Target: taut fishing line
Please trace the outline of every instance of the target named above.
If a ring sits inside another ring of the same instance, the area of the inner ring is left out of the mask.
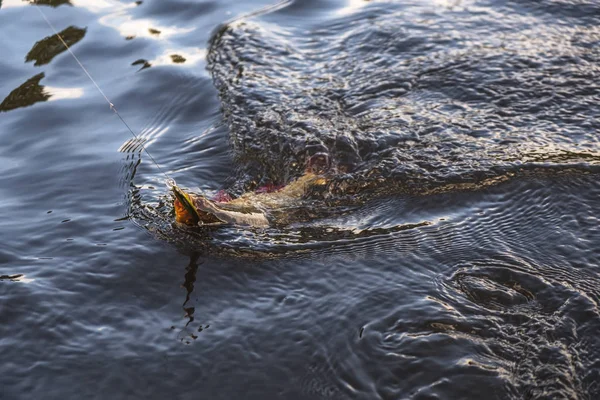
[[[32,3],[49,26],[62,43],[84,72],[107,102],[110,108],[117,116],[133,136],[140,144],[142,148],[157,168],[167,179],[168,186],[174,186],[175,182],[160,166],[144,145],[142,140],[135,133],[127,123],[107,96],[99,86],[88,71],[80,61],[65,41],[52,24],[43,11],[36,3]]]
[[[141,147],[158,169],[167,179],[167,184],[170,188],[175,186],[175,180],[170,177],[160,166],[145,146],[143,142],[127,123],[118,111],[114,104],[103,91],[66,42],[55,28],[41,8],[37,3],[33,2],[32,3],[48,25],[78,64],[83,71],[91,81],[106,101],[111,109],[126,127],[134,138],[140,143]],[[225,23],[225,26],[237,21],[259,15],[282,8],[292,3],[292,0],[284,0],[275,4],[261,8],[261,9],[233,19]],[[293,128],[297,123],[292,126]]]

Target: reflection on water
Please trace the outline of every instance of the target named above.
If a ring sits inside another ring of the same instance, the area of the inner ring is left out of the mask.
[[[130,64],[133,66],[141,65],[140,69],[138,70],[140,71],[147,68],[149,68],[153,65],[147,60],[143,59],[139,59]]]
[[[180,55],[176,54],[173,54],[169,56],[171,57],[171,58],[174,63],[184,63],[186,62],[186,58]]]
[[[70,0],[21,0],[28,2],[32,4],[40,5],[44,5],[54,7],[58,7],[62,5],[67,5],[71,6],[73,5]]]
[[[5,280],[15,281],[21,279],[19,278],[23,277],[23,274],[16,274],[14,275],[0,275],[0,281]]]
[[[351,14],[356,12],[361,8],[365,6],[369,3],[370,0],[347,0],[346,2],[346,6],[337,10],[337,14],[342,16],[347,15],[351,15]]]
[[[174,36],[188,33],[194,30],[194,27],[186,28],[178,27],[174,25],[159,25],[159,22],[150,19],[136,18],[126,12],[132,7],[126,5],[122,5],[118,9],[100,18],[102,24],[115,29],[120,32],[121,35],[126,38],[138,37],[143,38],[149,38],[157,40],[166,40]]]
[[[58,36],[59,35],[69,47],[73,47],[77,43],[84,38],[86,32],[86,28],[78,28],[74,26],[70,26],[57,34],[49,36],[36,43],[29,52],[26,57],[26,62],[35,61],[34,65],[39,66],[50,63],[54,57],[68,50],[67,49]]]
[[[83,96],[83,89],[79,88],[47,88],[39,83],[45,77],[45,73],[40,73],[29,79],[24,83],[9,94],[0,105],[0,112],[6,112],[17,108],[29,106],[37,102],[46,101],[52,97],[56,100],[70,98],[77,98]],[[26,62],[35,61],[34,66],[41,66],[49,63],[58,55],[68,50],[59,38],[59,34],[66,44],[71,47],[83,39],[86,33],[87,29],[78,28],[74,26],[70,26],[59,33],[47,37],[35,43],[26,56]]]
[[[46,86],[45,91],[51,96],[50,101],[53,101],[65,99],[74,99],[83,97],[84,92],[83,88],[68,88],[54,87]]]
[[[2,99],[19,85],[1,105],[3,111],[41,100],[80,97],[3,114],[0,118],[0,213],[0,355],[0,397],[11,399],[120,398],[130,394],[149,399],[171,398],[328,400],[335,399],[597,399],[600,394],[600,256],[598,112],[598,9],[593,2],[575,8],[570,0],[512,1],[295,1],[229,26],[211,42],[208,74],[203,53],[211,34],[224,19],[263,7],[267,2],[147,0],[138,8],[132,0],[70,0],[74,7],[44,8],[53,23],[89,27],[78,55],[139,137],[133,140],[65,53],[43,67],[50,87],[42,85],[43,73],[22,84],[39,70],[22,59],[48,29],[36,10],[27,5],[6,10],[13,0],[4,0],[0,20],[0,54]],[[178,185],[212,194],[225,187],[239,193],[255,185],[290,182],[305,170],[305,155],[329,153],[337,190],[311,193],[297,206],[280,212],[291,223],[262,230],[227,226],[203,230],[173,227],[172,202],[161,173],[142,150],[143,143]],[[169,26],[185,30],[169,36]],[[122,32],[137,36],[125,42]]]
[[[47,101],[51,96],[45,89],[44,85],[40,85],[40,81],[45,77],[45,73],[40,73],[27,80],[27,81],[17,88],[12,91],[0,104],[0,112],[4,112],[23,107],[26,107],[34,104],[38,102]]]
[[[178,48],[176,49],[168,48],[161,54],[149,61],[153,65],[170,65],[174,64],[183,65],[189,68],[198,68],[201,62],[205,61],[206,55],[205,49],[196,47],[190,48]]]
[[[0,281],[20,282],[21,283],[31,283],[35,281],[34,279],[30,279],[25,276],[27,275],[21,274],[17,274],[13,275],[0,275]]]
[[[22,7],[28,5],[26,4],[45,6],[49,6],[54,8],[58,7],[62,5],[66,5],[73,6],[72,0],[0,0],[0,9],[4,1],[5,8],[18,7]],[[93,1],[91,0],[84,0],[87,1]]]

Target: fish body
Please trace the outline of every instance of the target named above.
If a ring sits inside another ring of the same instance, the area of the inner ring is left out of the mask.
[[[309,172],[278,190],[260,193],[254,192],[248,192],[237,198],[226,202],[219,202],[212,200],[201,194],[189,194],[175,186],[172,189],[175,196],[174,206],[177,222],[190,226],[201,225],[229,224],[265,228],[278,222],[274,215],[275,211],[297,206],[309,189],[316,186],[325,185],[327,180],[324,176]]]

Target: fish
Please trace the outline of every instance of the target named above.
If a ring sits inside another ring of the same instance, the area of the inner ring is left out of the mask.
[[[174,184],[171,189],[174,195],[174,201],[175,219],[177,223],[189,226],[206,226],[227,224],[260,228],[267,228],[282,222],[277,216],[283,214],[286,209],[299,205],[307,192],[325,186],[329,179],[324,175],[310,171],[281,188],[271,191],[248,192],[232,200],[221,202],[211,199],[202,194],[188,193]]]

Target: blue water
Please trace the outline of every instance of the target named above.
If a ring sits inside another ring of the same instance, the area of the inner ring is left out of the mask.
[[[431,399],[596,399],[600,394],[600,186],[598,182],[600,161],[600,5],[594,1],[545,0],[541,1],[294,1],[254,14],[273,2],[141,1],[100,0],[38,1],[40,9],[70,43],[75,53],[139,138],[135,140],[71,56],[63,50],[37,8],[19,0],[0,1],[0,237],[0,399]],[[290,211],[291,222],[266,229],[226,226],[209,230],[175,227],[165,173],[184,188],[211,195],[222,189],[234,196],[267,184],[284,185],[302,174],[307,160],[315,153],[327,154],[332,164],[326,193],[313,193]],[[160,170],[142,150],[142,144],[160,165]]]

